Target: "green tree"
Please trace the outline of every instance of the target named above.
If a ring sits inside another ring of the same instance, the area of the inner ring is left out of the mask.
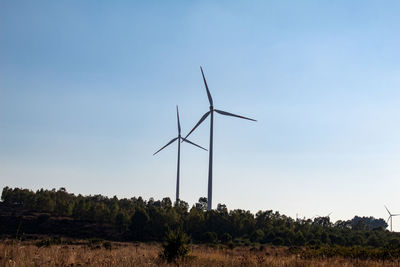
[[[305,245],[305,238],[302,232],[301,231],[297,231],[299,232],[296,232],[294,240],[294,244],[298,246],[302,246]]]
[[[115,224],[120,232],[125,232],[128,228],[129,221],[129,217],[124,211],[120,211],[116,216],[115,220]]]
[[[149,216],[145,210],[139,209],[138,208],[131,218],[130,229],[133,239],[136,240],[142,241],[147,237],[146,234],[146,226],[149,221]]]
[[[264,232],[260,229],[259,229],[255,231],[254,231],[251,236],[250,239],[253,242],[261,242],[263,240],[264,236]]]
[[[203,235],[203,241],[207,243],[212,244],[217,243],[217,234],[214,232],[205,232]]]
[[[203,211],[207,210],[207,198],[205,197],[200,197],[198,201],[195,205],[195,206],[198,210],[202,210]]]

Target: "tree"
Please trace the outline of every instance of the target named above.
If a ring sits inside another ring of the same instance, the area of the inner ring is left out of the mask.
[[[220,204],[220,202],[217,206],[217,210],[219,213],[223,213],[227,214],[228,212],[228,210],[225,204]]]
[[[180,200],[179,201],[174,203],[174,207],[177,212],[182,215],[186,214],[187,213],[189,208],[189,204],[187,202]]]
[[[203,210],[203,211],[207,210],[207,198],[205,197],[200,197],[198,203],[195,204],[195,207],[199,210]]]
[[[79,198],[75,200],[75,204],[73,208],[72,213],[73,218],[80,220],[85,219],[86,219],[86,205],[85,201],[83,197],[77,197]]]
[[[388,225],[385,220],[381,219],[383,218],[377,219],[375,218],[371,216],[372,217],[362,217],[356,216],[351,220],[349,222],[353,228],[356,227],[357,229],[357,225],[361,222],[370,230],[377,229],[386,229]]]
[[[330,219],[328,216],[323,216],[325,217],[318,217],[314,218],[314,222],[312,222],[316,225],[319,225],[323,227],[327,227],[331,226]]]
[[[399,249],[400,247],[400,239],[398,238],[391,238],[388,243],[387,246],[388,248],[395,249]]]
[[[131,230],[133,239],[136,240],[142,241],[146,238],[145,229],[146,225],[149,221],[149,216],[145,210],[139,209],[138,209],[131,218],[130,229]]]
[[[55,201],[52,199],[51,198],[49,193],[44,191],[38,194],[37,193],[36,204],[37,210],[47,212],[53,212],[53,211],[55,207]]]
[[[121,211],[116,215],[115,222],[115,224],[119,230],[121,232],[125,232],[127,229],[129,221],[129,217],[128,216],[125,212]]]
[[[368,246],[376,247],[381,246],[381,241],[377,238],[375,234],[371,234],[368,238],[366,242]]]
[[[170,208],[172,207],[172,203],[169,197],[165,197],[167,198],[163,198],[161,203],[163,208]]]
[[[202,237],[202,235],[206,229],[205,226],[205,214],[203,211],[193,207],[189,212],[189,213],[186,218],[185,226],[188,233],[195,239],[200,240]]]
[[[7,186],[3,188],[1,198],[2,201],[8,204],[9,202],[10,204],[10,202],[9,198],[12,193],[10,191],[12,190]]]
[[[364,231],[362,230],[367,230],[368,228],[367,224],[362,220],[358,220],[352,224],[352,229],[355,230],[359,230]]]
[[[264,236],[264,232],[260,229],[259,229],[255,231],[254,231],[251,236],[250,239],[253,242],[259,242],[263,240]]]
[[[301,231],[298,231],[295,235],[294,241],[294,245],[301,246],[303,246],[305,244],[305,240],[304,236]]]

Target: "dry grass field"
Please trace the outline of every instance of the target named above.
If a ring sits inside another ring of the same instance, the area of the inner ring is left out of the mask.
[[[176,266],[173,264],[168,264],[162,261],[158,256],[162,247],[158,244],[107,243],[108,246],[104,246],[105,243],[91,244],[86,241],[77,242],[69,245],[55,245],[38,247],[34,242],[21,242],[10,240],[6,240],[0,242],[0,266],[138,266]],[[179,263],[179,266],[298,266],[400,266],[398,261],[392,261],[388,262],[365,260],[352,260],[340,258],[318,259],[304,259],[297,255],[288,253],[286,248],[282,248],[266,247],[262,249],[247,247],[238,247],[232,250],[224,248],[215,248],[204,246],[192,245],[189,258],[183,262]]]

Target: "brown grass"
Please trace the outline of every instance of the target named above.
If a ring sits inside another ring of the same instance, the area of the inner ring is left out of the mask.
[[[37,247],[33,242],[19,242],[6,240],[0,242],[0,266],[117,266],[175,266],[163,262],[159,259],[158,255],[161,249],[160,244],[152,244],[112,243],[112,249],[105,249],[101,244],[94,246],[85,241],[77,242],[73,245],[54,245],[47,247]],[[361,266],[399,266],[399,262],[382,262],[367,260],[350,260],[341,258],[319,259],[310,260],[308,259],[303,259],[298,255],[288,254],[286,248],[281,248],[267,247],[262,250],[256,248],[244,247],[238,247],[232,250],[225,248],[214,248],[205,246],[193,245],[189,258],[179,266],[289,266]]]

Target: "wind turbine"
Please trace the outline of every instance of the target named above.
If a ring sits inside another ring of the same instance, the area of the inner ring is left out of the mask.
[[[183,139],[181,136],[181,129],[179,117],[179,113],[178,106],[176,106],[177,116],[178,132],[178,136],[174,138],[156,152],[153,155],[153,156],[177,140],[178,140],[178,150],[177,169],[177,174],[176,193],[176,202],[180,201],[179,200],[179,194],[180,174],[180,146],[181,140],[183,143],[183,141],[207,151],[208,150],[186,139]]]
[[[218,113],[222,115],[230,116],[253,121],[257,121],[256,120],[249,118],[233,114],[225,111],[219,110],[214,108],[213,104],[213,100],[210,93],[205,77],[202,67],[200,67],[207,94],[210,106],[209,111],[205,113],[191,131],[187,135],[183,140],[184,141],[210,114],[210,133],[209,156],[209,161],[208,184],[208,195],[207,202],[208,206],[207,209],[210,210],[212,209],[212,175],[213,153],[213,128],[214,112]]]
[[[386,209],[389,214],[389,219],[388,217],[387,223],[388,223],[390,219],[390,231],[392,231],[392,217],[397,216],[399,216],[400,214],[391,214],[387,207],[384,205]]]

